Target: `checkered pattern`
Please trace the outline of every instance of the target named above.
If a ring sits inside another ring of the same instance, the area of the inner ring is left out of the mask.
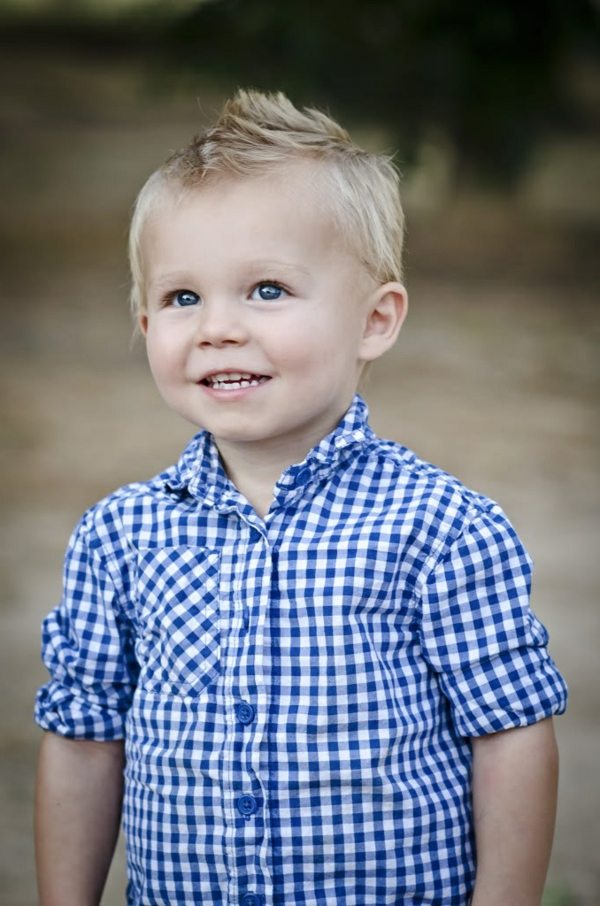
[[[358,397],[337,430],[281,477],[268,518],[261,520],[226,478],[209,435],[199,433],[176,466],[149,482],[125,487],[88,512],[73,535],[67,555],[63,601],[44,623],[44,657],[52,678],[38,695],[37,720],[45,728],[69,736],[102,740],[125,737],[127,759],[124,822],[127,837],[130,904],[210,904],[360,906],[375,904],[467,904],[474,877],[469,781],[471,761],[470,737],[534,722],[565,709],[566,688],[546,650],[547,634],[528,606],[530,564],[517,536],[498,507],[400,446],[376,438],[368,427],[365,405]]]

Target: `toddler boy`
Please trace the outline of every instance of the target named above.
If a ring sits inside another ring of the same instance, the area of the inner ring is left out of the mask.
[[[123,487],[89,510],[75,530],[67,552],[63,602],[44,621],[44,658],[52,679],[39,692],[35,717],[45,730],[37,783],[37,850],[41,906],[98,904],[115,843],[122,807],[127,844],[129,904],[235,904],[239,906],[406,904],[529,906],[540,902],[554,823],[557,759],[550,717],[566,708],[566,688],[546,650],[547,634],[528,606],[530,564],[527,554],[499,507],[401,446],[375,437],[357,388],[364,367],[393,346],[408,305],[401,279],[402,216],[396,171],[387,158],[358,149],[344,130],[321,112],[297,109],[283,96],[241,91],[226,105],[217,124],[172,157],[142,188],[133,217],[130,242],[134,308],[157,386],[169,406],[200,429],[175,465],[151,480]]]

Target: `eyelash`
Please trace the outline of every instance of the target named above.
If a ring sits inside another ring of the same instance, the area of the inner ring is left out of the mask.
[[[178,296],[187,295],[196,297],[199,302],[200,300],[199,295],[193,291],[188,289],[178,289],[166,294],[163,300],[163,305],[166,307],[171,306],[179,308],[192,307],[194,306],[179,305],[175,305],[175,301]]]
[[[201,301],[199,294],[194,291],[182,288],[167,293],[163,298],[162,303],[165,308],[171,306],[177,308],[193,307]],[[281,283],[277,280],[273,279],[265,279],[256,283],[249,294],[251,298],[254,293],[265,287],[272,287],[278,290],[285,295],[290,295],[289,290]],[[182,295],[187,295],[196,297],[197,301],[191,305],[175,305],[176,298]],[[279,301],[279,297],[273,300],[263,299],[259,301]]]
[[[272,287],[278,290],[285,295],[289,295],[289,292],[283,284],[276,280],[268,280],[264,279],[255,284],[250,294],[251,296],[262,288],[267,287]],[[260,301],[277,301],[280,299],[272,300],[263,299]]]

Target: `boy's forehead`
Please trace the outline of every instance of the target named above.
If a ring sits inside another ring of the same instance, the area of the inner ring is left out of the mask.
[[[149,220],[167,214],[172,216],[186,209],[191,204],[204,202],[208,208],[212,202],[219,204],[225,199],[235,199],[240,208],[248,204],[255,205],[257,201],[263,202],[265,206],[289,203],[331,223],[334,218],[331,203],[324,190],[323,167],[313,160],[299,160],[273,166],[266,171],[244,175],[227,173],[207,173],[201,181],[190,184],[166,184],[158,196],[149,214]]]
[[[292,236],[299,230],[311,239],[309,244],[344,245],[337,222],[320,180],[319,169],[312,163],[302,162],[296,165],[278,166],[267,173],[249,176],[216,176],[191,186],[165,186],[163,191],[158,195],[143,227],[143,242],[170,242],[171,232],[178,231],[186,236],[197,229],[212,233],[222,229],[232,229],[232,234],[265,239],[268,245],[285,245],[288,232]]]

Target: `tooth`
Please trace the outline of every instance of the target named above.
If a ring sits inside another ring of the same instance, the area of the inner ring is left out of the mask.
[[[251,373],[231,372],[222,372],[211,375],[206,378],[206,382],[216,389],[229,390],[258,386],[266,380],[265,377]]]
[[[210,376],[209,380],[214,383],[229,383],[243,381],[250,381],[254,379],[254,375],[250,373],[230,372],[225,373],[218,373]]]

